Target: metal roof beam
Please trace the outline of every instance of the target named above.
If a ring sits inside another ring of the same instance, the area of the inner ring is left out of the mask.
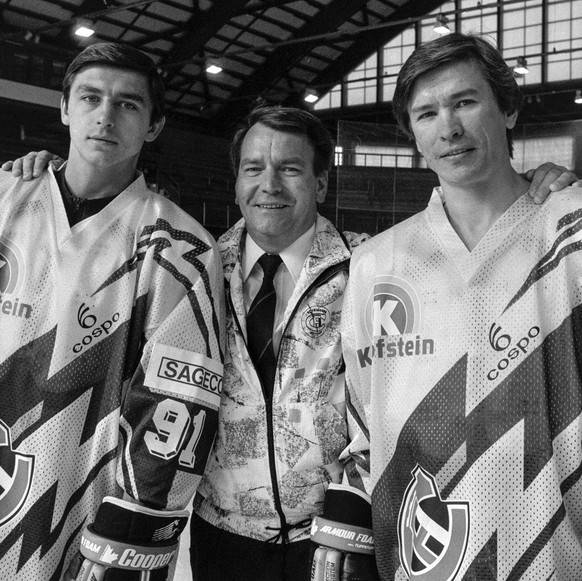
[[[329,66],[317,77],[313,81],[311,86],[319,88],[323,87],[327,90],[340,83],[345,76],[352,71],[370,56],[410,26],[410,22],[404,22],[395,26],[363,32],[355,43]],[[386,19],[395,21],[419,18],[429,13],[443,4],[447,0],[426,0],[422,2],[409,2],[397,10]]]
[[[232,98],[239,98],[244,95],[259,95],[264,89],[273,85],[277,79],[286,74],[287,70],[302,56],[308,52],[313,43],[307,43],[277,48],[271,53],[261,67],[240,86],[233,94]],[[366,4],[366,0],[336,0],[326,6],[297,31],[293,38],[301,38],[336,30],[342,24],[355,13],[361,11]],[[228,107],[221,110],[217,117],[228,119],[237,113]]]

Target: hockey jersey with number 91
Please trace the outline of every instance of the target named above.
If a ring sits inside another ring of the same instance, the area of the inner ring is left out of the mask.
[[[582,272],[582,202],[576,189],[555,194],[540,207],[523,195],[502,215],[470,253],[449,224],[438,188],[425,211],[367,242],[353,255],[342,325],[350,402],[350,421],[355,437],[345,455],[352,483],[363,485],[371,495],[377,564],[383,580],[449,581],[538,580],[569,581],[582,578]],[[369,451],[371,472],[363,460]]]
[[[57,581],[79,546],[81,527],[92,522],[104,495],[128,496],[153,509],[183,508],[194,493],[203,472],[216,429],[222,381],[223,309],[222,272],[214,240],[199,224],[166,199],[149,191],[141,176],[97,214],[71,227],[52,171],[29,183],[0,172],[0,573],[1,579]]]

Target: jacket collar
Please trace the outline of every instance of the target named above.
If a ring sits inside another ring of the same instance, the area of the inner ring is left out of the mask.
[[[316,226],[314,240],[304,266],[304,272],[311,281],[329,267],[349,259],[350,255],[350,250],[342,236],[329,220],[318,214],[316,220]],[[229,281],[235,267],[240,268],[241,254],[241,242],[246,232],[246,227],[244,217],[219,238],[218,243],[221,254],[225,279]]]

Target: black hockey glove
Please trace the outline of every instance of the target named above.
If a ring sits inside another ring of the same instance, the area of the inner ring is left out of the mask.
[[[111,497],[106,497],[100,506],[94,523],[86,527],[82,533],[80,551],[72,560],[62,581],[163,581],[167,579],[170,564],[178,553],[179,537],[187,522],[188,511],[159,511],[146,508],[126,501]]]
[[[370,501],[355,488],[343,485],[331,484],[326,492],[323,515],[314,518],[311,531],[311,539],[317,546],[314,553],[311,572],[311,581],[380,581],[375,562]]]

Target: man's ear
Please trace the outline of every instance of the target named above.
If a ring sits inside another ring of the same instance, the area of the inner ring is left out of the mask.
[[[155,140],[158,136],[162,130],[164,126],[166,120],[164,115],[159,120],[152,123],[145,138],[145,142],[151,142]]]
[[[61,120],[63,124],[67,126],[69,125],[68,104],[64,96],[61,96],[60,106],[61,112]]]
[[[321,175],[316,178],[317,182],[316,189],[317,187],[316,194],[316,201],[319,203],[323,203],[325,199],[327,193],[328,183],[328,171],[324,171]]]
[[[517,120],[518,114],[516,110],[515,112],[514,112],[510,114],[506,114],[506,128],[509,129],[513,129],[515,126]]]

